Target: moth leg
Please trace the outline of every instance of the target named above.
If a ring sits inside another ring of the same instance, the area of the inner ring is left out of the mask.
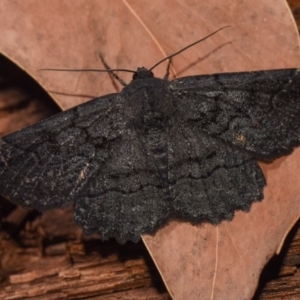
[[[127,83],[116,74],[112,71],[111,70],[111,69],[105,61],[101,53],[99,53],[99,56],[106,70],[108,70],[111,75],[112,76],[124,86],[127,86]]]
[[[168,80],[168,79],[170,72],[170,67],[172,59],[170,58],[168,62],[166,73],[163,78],[164,80]]]

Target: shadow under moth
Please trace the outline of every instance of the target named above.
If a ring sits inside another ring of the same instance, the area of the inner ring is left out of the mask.
[[[29,127],[3,137],[0,141],[0,193],[10,200],[25,207],[34,208],[42,211],[63,206],[72,201],[74,205],[74,219],[87,233],[98,232],[102,239],[115,238],[122,243],[128,240],[138,241],[141,234],[151,234],[170,220],[174,219],[198,224],[202,222],[217,224],[223,220],[231,220],[236,210],[249,211],[251,204],[262,199],[266,180],[256,160],[269,161],[292,152],[293,148],[300,144],[300,74],[298,69],[289,69],[191,76],[171,80],[155,78],[150,70],[138,67],[131,82],[119,93],[106,95],[60,113]]]

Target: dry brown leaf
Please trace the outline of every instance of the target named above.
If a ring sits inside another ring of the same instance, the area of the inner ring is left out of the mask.
[[[37,80],[53,97],[64,110],[89,99],[74,95],[103,95],[115,91],[108,74],[92,73],[39,72],[40,68],[103,68],[98,57],[99,52],[103,53],[108,64],[114,68],[135,69],[139,66],[150,67],[161,58],[204,36],[225,25],[232,25],[231,29],[226,29],[197,46],[181,54],[173,60],[173,70],[179,76],[217,72],[299,67],[300,62],[298,35],[285,1],[254,0],[250,1],[228,0],[219,1],[173,0],[158,1],[134,0],[111,1],[81,0],[74,1],[56,0],[45,2],[36,0],[18,1],[1,0],[0,5],[0,50]],[[269,165],[261,164],[268,182],[264,201],[253,205],[250,213],[238,212],[232,222],[224,222],[218,226],[203,224],[197,227],[186,223],[173,222],[159,231],[154,237],[144,236],[144,241],[162,275],[171,295],[176,299],[250,299],[254,293],[261,269],[278,248],[286,232],[298,217],[300,209],[300,188],[297,171],[300,164],[300,148],[291,155],[280,159]],[[154,70],[157,77],[162,77],[167,69],[165,64]],[[128,83],[131,75],[121,74]]]

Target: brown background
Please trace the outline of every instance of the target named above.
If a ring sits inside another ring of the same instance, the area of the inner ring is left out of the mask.
[[[113,241],[102,243],[95,237],[82,237],[81,232],[73,223],[71,209],[66,211],[55,210],[41,215],[32,211],[28,212],[7,202],[3,198],[1,206],[2,225],[0,235],[1,279],[0,298],[29,299],[73,299],[95,297],[94,299],[170,299],[157,270],[142,243],[119,245]],[[1,56],[1,91],[0,98],[1,134],[7,133],[35,122],[58,111],[58,107],[51,100],[30,78],[8,62],[5,58]],[[298,265],[300,265],[300,234],[297,223],[289,236],[280,255],[273,258],[263,271],[260,286],[256,294],[260,299],[295,299],[300,298]],[[96,82],[95,75],[90,75],[77,85],[77,75],[67,75],[69,84],[62,89],[47,77],[66,76],[45,74],[38,79],[50,90],[55,90],[53,94],[60,106],[65,108],[71,103],[81,102],[77,96],[70,100],[70,96],[60,97],[65,93],[98,95],[96,90],[85,89],[86,81]],[[203,73],[210,73],[217,67],[224,71],[228,70],[224,62],[233,51],[226,50],[219,61],[200,65]],[[121,65],[142,65],[144,60],[131,62],[129,56],[121,61],[115,58],[117,54],[112,53],[107,61],[117,61]],[[300,10],[297,1],[290,1],[296,20]],[[76,66],[76,55],[59,67]],[[104,83],[97,86],[104,94],[110,92],[108,84]],[[215,45],[220,45],[220,40],[214,39],[207,52],[213,52]],[[247,52],[247,37],[243,37],[241,51]],[[269,67],[263,60],[255,69],[261,69]],[[221,45],[226,42],[229,36],[221,35]],[[30,71],[35,68],[28,63],[25,69]],[[237,18],[232,25],[241,24],[242,20]],[[241,71],[237,60],[234,71]],[[61,53],[56,49],[57,55],[69,56],[65,53]],[[164,72],[165,67],[161,67],[157,74]],[[126,40],[130,44],[137,44],[139,42]],[[154,62],[158,60],[155,53],[152,56]],[[180,65],[176,64],[176,70],[181,70]],[[165,45],[169,54],[173,51]],[[258,50],[253,55],[260,56]],[[281,61],[289,61],[288,56]],[[120,38],[122,45],[126,42]],[[253,263],[258,258],[253,257]],[[164,31],[165,36],[170,33]],[[41,67],[41,61],[37,61]]]

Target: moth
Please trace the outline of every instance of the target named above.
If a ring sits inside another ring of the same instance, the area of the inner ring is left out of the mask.
[[[263,191],[266,181],[257,161],[271,161],[283,155],[289,154],[300,142],[300,75],[298,69],[289,69],[191,76],[171,80],[155,78],[150,68],[139,68],[134,72],[133,79],[121,92],[103,96],[53,116],[34,125],[3,137],[0,141],[0,193],[8,199],[25,207],[34,208],[40,211],[66,206],[71,201],[74,205],[74,219],[87,233],[98,232],[102,239],[116,238],[121,244],[128,240],[138,241],[141,234],[151,234],[173,219],[198,224],[202,222],[217,224],[224,220],[231,220],[236,210],[249,211],[252,203],[263,199]]]

